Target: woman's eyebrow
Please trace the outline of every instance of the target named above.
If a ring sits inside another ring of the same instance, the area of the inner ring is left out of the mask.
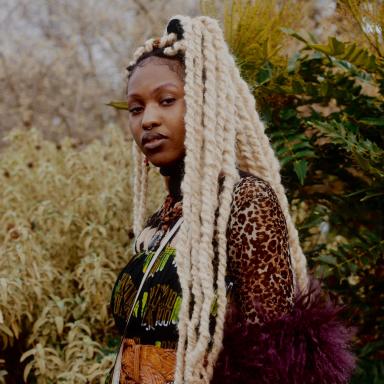
[[[176,84],[169,82],[167,83],[161,84],[152,91],[151,93],[154,94],[156,93],[163,88],[171,87],[174,88],[178,88],[178,86]]]
[[[133,93],[131,94],[127,94],[127,99],[141,99],[141,96],[139,94],[135,94]]]
[[[164,88],[169,88],[169,87],[177,89],[179,88],[176,84],[169,82],[167,83],[161,84],[151,91],[151,94],[155,94],[157,93]],[[139,98],[143,97],[139,94],[135,93],[128,93],[127,97],[132,98]]]

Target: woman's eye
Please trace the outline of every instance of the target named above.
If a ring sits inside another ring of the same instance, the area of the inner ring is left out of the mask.
[[[142,107],[133,107],[129,109],[129,111],[132,115],[136,115],[140,113],[142,109]]]
[[[169,105],[173,104],[173,103],[175,100],[175,98],[169,97],[170,98],[165,98],[161,100],[161,104],[164,105]]]

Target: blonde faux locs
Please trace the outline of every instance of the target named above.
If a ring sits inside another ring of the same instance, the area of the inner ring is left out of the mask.
[[[227,260],[227,247],[226,230],[230,214],[233,188],[239,178],[238,167],[260,177],[269,183],[276,193],[286,220],[293,267],[298,288],[305,291],[308,283],[306,260],[299,243],[298,234],[289,212],[288,202],[281,182],[279,163],[264,131],[264,127],[255,109],[255,101],[245,82],[241,77],[233,57],[230,53],[217,20],[202,16],[194,18],[177,16],[170,21],[171,28],[160,39],[150,39],[136,51],[129,68],[133,69],[142,56],[160,48],[166,56],[183,55],[185,71],[184,86],[186,107],[185,122],[185,143],[186,151],[184,176],[181,187],[183,198],[183,223],[177,236],[176,255],[177,270],[182,290],[182,300],[178,324],[179,335],[175,383],[208,383],[212,377],[214,365],[221,351],[226,307],[226,291],[225,280]],[[147,172],[142,155],[135,146],[134,221],[134,231],[137,236],[144,221],[147,182]],[[210,331],[211,309],[215,303],[217,308],[214,332]],[[220,190],[218,181],[222,176],[223,184]],[[212,246],[214,237],[217,247]]]

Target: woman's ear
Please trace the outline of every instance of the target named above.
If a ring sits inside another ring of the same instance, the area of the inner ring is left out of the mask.
[[[180,20],[176,18],[171,20],[170,20],[167,26],[167,34],[174,33],[177,35],[177,39],[180,40],[183,38],[184,31],[180,21]]]

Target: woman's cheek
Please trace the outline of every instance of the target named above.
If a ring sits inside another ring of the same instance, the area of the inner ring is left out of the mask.
[[[134,120],[138,120],[136,119],[134,119],[130,118],[129,121],[129,125],[131,133],[135,141],[139,147],[141,146],[140,139],[140,131],[138,122]]]

